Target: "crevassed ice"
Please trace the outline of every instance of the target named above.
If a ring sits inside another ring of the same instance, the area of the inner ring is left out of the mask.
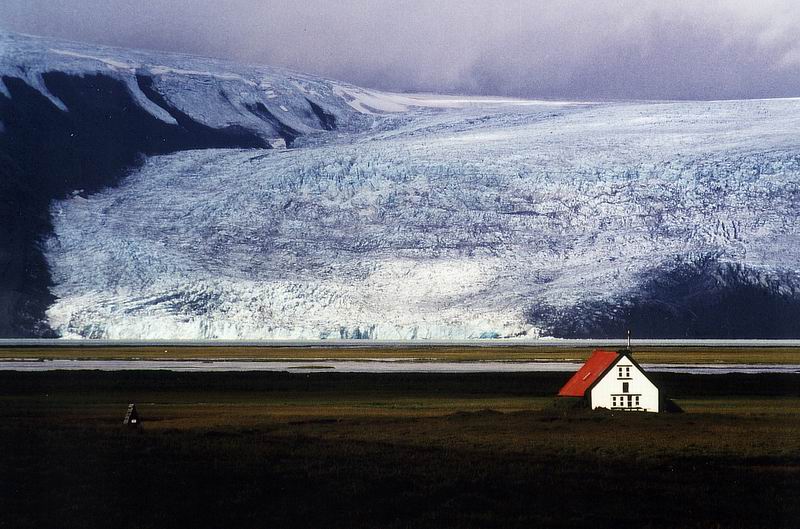
[[[603,299],[634,288],[641,271],[678,256],[714,253],[724,259],[766,269],[793,267],[800,257],[798,210],[800,103],[796,100],[696,103],[615,103],[584,105],[474,106],[437,111],[411,108],[367,132],[340,133],[319,144],[280,153],[231,150],[192,151],[151,158],[117,188],[53,204],[55,230],[46,247],[58,299],[48,313],[51,325],[63,335],[114,338],[463,338],[537,336],[524,311],[537,302],[563,308],[585,299]]]

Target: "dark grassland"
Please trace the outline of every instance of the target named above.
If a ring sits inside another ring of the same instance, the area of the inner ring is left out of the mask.
[[[447,374],[298,374],[284,373],[58,372],[24,373],[0,372],[0,527],[261,527],[332,527],[337,528],[450,527],[795,528],[800,526],[800,375],[652,375],[687,412],[673,415],[589,412],[554,405],[552,395],[568,377],[567,373]],[[145,426],[138,432],[120,426],[128,402],[136,402]]]
[[[428,346],[413,344],[403,346],[376,345],[366,340],[364,345],[352,346],[279,346],[183,345],[151,346],[97,345],[88,340],[79,347],[72,344],[48,346],[12,346],[0,347],[0,359],[81,359],[104,360],[263,360],[348,360],[394,358],[409,360],[466,361],[498,360],[509,361],[558,360],[583,361],[592,353],[589,347],[565,346],[556,343],[522,344],[507,344],[491,346],[438,345]],[[717,363],[800,364],[800,348],[782,345],[737,347],[664,345],[654,346],[635,345],[636,359],[644,363]]]

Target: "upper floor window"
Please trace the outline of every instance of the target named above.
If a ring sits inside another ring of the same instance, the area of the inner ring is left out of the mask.
[[[618,378],[630,378],[630,366],[618,366]]]

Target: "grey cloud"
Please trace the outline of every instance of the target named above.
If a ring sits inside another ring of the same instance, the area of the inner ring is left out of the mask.
[[[447,0],[345,1],[309,0],[301,3],[247,0],[143,0],[135,3],[118,0],[5,0],[0,28],[124,46],[175,50],[228,58],[239,61],[278,65],[378,88],[409,91],[434,91],[559,98],[720,98],[800,96],[800,5],[793,0],[731,1],[604,0],[582,1]]]

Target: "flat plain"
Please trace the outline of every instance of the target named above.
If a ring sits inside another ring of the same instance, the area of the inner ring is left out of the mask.
[[[552,397],[570,373],[382,374],[307,373],[189,373],[135,372],[0,372],[0,496],[4,504],[0,527],[396,527],[648,527],[659,528],[796,527],[800,516],[800,374],[721,375],[651,374],[656,382],[686,411],[680,414],[654,414],[591,412],[566,406]],[[128,404],[135,402],[143,421],[140,430],[121,426]]]
[[[110,360],[321,360],[399,359],[427,361],[584,361],[591,352],[590,348],[551,344],[484,346],[387,346],[367,344],[360,346],[312,346],[302,347],[280,346],[198,346],[194,345],[138,346],[96,346],[89,343],[84,346],[0,346],[0,359],[75,359]],[[706,347],[690,346],[635,346],[635,354],[638,361],[644,363],[699,363],[800,364],[800,347],[788,346]]]

